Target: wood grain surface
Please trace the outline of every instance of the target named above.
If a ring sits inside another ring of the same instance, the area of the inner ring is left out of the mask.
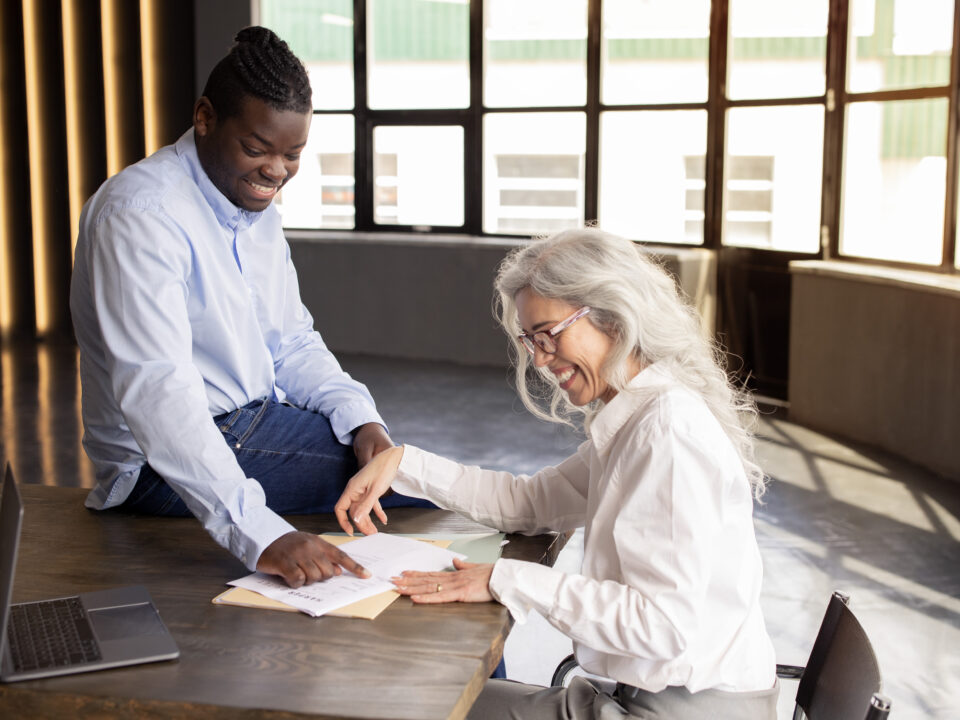
[[[15,603],[131,584],[145,584],[181,650],[180,660],[36,681],[0,684],[0,715],[4,718],[308,718],[424,719],[463,718],[500,658],[511,623],[508,612],[498,603],[416,606],[402,597],[375,620],[335,618],[216,605],[210,602],[230,581],[247,573],[242,564],[213,542],[196,520],[136,516],[116,511],[97,512],[84,509],[85,489],[22,485],[26,513],[13,595]],[[408,508],[389,511],[391,532],[480,532],[485,529],[451,512]],[[556,535],[529,537],[511,535],[503,556],[552,564],[567,538]],[[339,530],[332,515],[289,517],[298,529],[320,532]]]

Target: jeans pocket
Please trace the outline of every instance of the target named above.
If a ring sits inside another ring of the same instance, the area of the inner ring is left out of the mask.
[[[231,412],[223,415],[215,417],[215,421],[219,430],[222,434],[224,438],[231,446],[239,442],[239,438],[236,434],[234,430],[245,408],[239,408]]]
[[[225,418],[218,416],[217,421],[218,428],[229,446],[234,449],[240,449],[259,424],[270,403],[268,399],[261,399],[248,404],[228,414]]]

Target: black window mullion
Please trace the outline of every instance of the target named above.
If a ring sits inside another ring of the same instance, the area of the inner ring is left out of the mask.
[[[953,37],[951,60],[949,105],[947,129],[947,166],[944,237],[943,244],[942,269],[951,273],[956,266],[957,219],[958,213],[958,145],[960,130],[960,9],[955,2]]]
[[[599,146],[601,62],[602,24],[602,0],[590,0],[588,4],[588,24],[586,69],[587,75],[585,171],[584,204],[584,219],[588,222],[598,219],[599,201]]]
[[[480,236],[482,229],[483,186],[483,8],[484,0],[470,0],[469,48],[470,104],[468,115],[464,125],[465,130],[464,139],[464,193],[464,232]]]
[[[718,250],[721,245],[723,190],[723,168],[725,147],[726,93],[728,30],[728,0],[713,0],[711,7],[709,50],[709,74],[707,107],[708,115],[705,166],[704,229],[704,246]]]
[[[824,140],[821,198],[821,230],[826,230],[827,238],[821,237],[821,256],[825,259],[839,255],[839,239],[843,162],[843,137],[846,109],[846,78],[849,4],[848,0],[831,0],[828,26]]]
[[[372,129],[367,110],[367,63],[366,0],[354,0],[354,122],[355,130],[354,183],[355,229],[366,231],[373,228],[373,174]]]

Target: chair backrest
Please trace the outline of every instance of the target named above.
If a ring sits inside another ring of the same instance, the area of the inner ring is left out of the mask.
[[[863,720],[871,712],[873,718],[887,717],[890,702],[878,694],[879,702],[885,706],[878,715],[874,695],[881,691],[882,679],[877,659],[867,635],[848,606],[849,598],[841,593],[833,593],[798,688],[796,702],[810,720]]]

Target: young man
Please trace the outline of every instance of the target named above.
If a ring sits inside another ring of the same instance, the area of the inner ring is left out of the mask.
[[[312,117],[311,89],[305,69],[283,41],[266,28],[241,30],[230,53],[216,65],[193,112],[193,126],[175,143],[110,178],[86,204],[81,219],[71,291],[71,311],[80,349],[85,450],[97,468],[97,484],[85,503],[96,510],[116,507],[147,514],[197,516],[212,537],[251,569],[277,574],[294,587],[346,571],[361,571],[349,557],[310,533],[298,532],[279,514],[330,512],[349,476],[392,442],[366,388],[348,377],[323,342],[299,296],[297,277],[273,199],[297,171]],[[416,503],[399,495],[391,505]]]

